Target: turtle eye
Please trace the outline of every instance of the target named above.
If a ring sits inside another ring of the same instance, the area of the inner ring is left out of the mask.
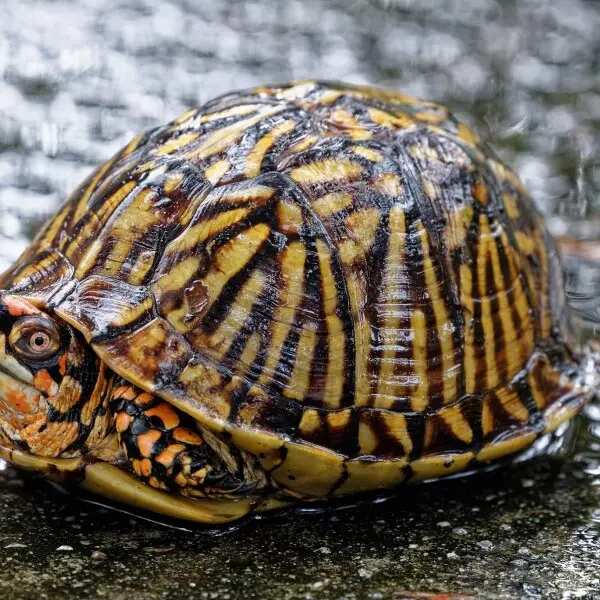
[[[54,356],[60,350],[60,333],[57,327],[50,319],[35,315],[31,315],[20,319],[15,323],[11,331],[9,339],[10,344],[13,350],[23,358],[37,360],[46,360]]]

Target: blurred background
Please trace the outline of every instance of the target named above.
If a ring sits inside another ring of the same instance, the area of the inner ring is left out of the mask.
[[[258,84],[310,77],[379,85],[446,104],[480,133],[519,174],[557,237],[600,242],[600,1],[588,0],[0,0],[0,272],[16,259],[41,223],[88,173],[142,130],[157,126],[221,93]],[[25,483],[8,469],[0,483],[0,501],[5,505],[0,522],[0,539],[6,572],[0,574],[0,598],[110,597],[115,598],[249,598],[407,598],[402,589],[462,592],[476,598],[600,598],[600,409],[592,405],[558,446],[569,456],[557,479],[555,468],[537,467],[412,493],[414,504],[315,517],[318,523],[290,514],[218,539],[176,534],[133,521],[61,503]],[[569,297],[586,334],[600,337],[600,288],[599,245],[569,244],[573,255],[566,258]],[[88,572],[92,548],[105,556]],[[114,573],[144,573],[123,583]],[[242,558],[237,566],[231,562],[231,551]]]

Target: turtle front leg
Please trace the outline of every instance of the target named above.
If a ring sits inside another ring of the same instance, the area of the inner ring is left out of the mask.
[[[189,496],[210,497],[248,495],[262,485],[256,475],[248,456],[222,441],[214,434],[200,427],[191,417],[159,398],[127,384],[117,387],[111,395],[111,406],[119,441],[137,476],[156,488],[171,491],[179,491]]]

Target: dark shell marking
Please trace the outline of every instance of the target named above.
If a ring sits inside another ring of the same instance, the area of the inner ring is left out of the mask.
[[[583,381],[578,355],[567,342],[560,267],[554,246],[521,183],[511,171],[479,147],[476,134],[440,106],[380,90],[323,83],[305,82],[227,95],[135,139],[80,186],[1,283],[15,292],[47,305],[81,331],[102,359],[124,379],[166,400],[258,458],[274,480],[297,494],[318,496],[384,486],[446,474],[517,451],[577,412],[592,393]]]

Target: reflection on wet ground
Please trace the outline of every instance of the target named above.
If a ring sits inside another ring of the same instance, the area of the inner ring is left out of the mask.
[[[474,125],[526,182],[555,235],[566,236],[568,291],[581,336],[598,337],[600,324],[600,272],[591,242],[600,240],[600,89],[598,75],[600,4],[592,0],[355,0],[221,0],[196,2],[191,0],[53,0],[5,0],[0,21],[0,270],[15,259],[42,221],[86,174],[141,130],[152,127],[222,92],[255,84],[310,76],[377,84],[445,103]],[[5,468],[0,474],[0,598],[295,598],[318,599],[405,598],[408,591],[458,593],[477,598],[600,598],[600,406],[594,403],[552,445],[552,456],[462,479],[409,488],[383,502],[317,511],[289,511],[219,530],[172,529],[65,496],[44,483]]]

